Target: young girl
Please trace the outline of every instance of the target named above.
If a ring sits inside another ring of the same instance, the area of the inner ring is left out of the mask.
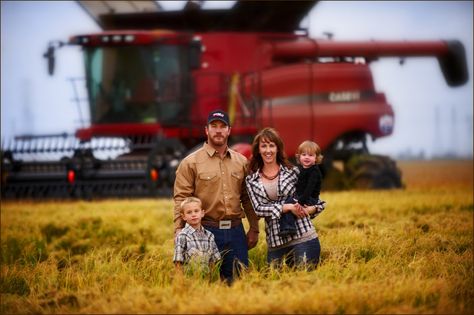
[[[316,205],[322,201],[319,201],[319,196],[321,188],[322,176],[318,164],[322,163],[323,156],[320,148],[315,142],[309,141],[305,141],[300,144],[297,150],[296,157],[299,164],[300,173],[299,174],[294,195],[288,198],[285,203],[298,203],[302,206]],[[279,235],[283,237],[290,235],[294,235],[296,232],[295,217],[290,211],[282,215],[280,221],[280,231]]]

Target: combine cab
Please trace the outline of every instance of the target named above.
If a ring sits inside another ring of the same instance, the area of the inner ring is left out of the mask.
[[[397,188],[402,186],[400,171],[389,157],[368,154],[366,141],[391,135],[395,121],[393,111],[384,94],[375,90],[369,64],[380,57],[437,57],[443,73],[449,86],[462,85],[468,80],[464,48],[459,41],[394,41],[341,42],[325,39],[310,39],[305,32],[294,33],[300,20],[314,3],[307,1],[297,2],[290,13],[283,7],[257,2],[237,2],[232,11],[205,11],[191,8],[180,13],[161,12],[102,16],[100,20],[106,31],[100,33],[75,35],[66,43],[53,42],[45,55],[49,62],[51,74],[54,70],[54,53],[57,48],[66,45],[80,46],[84,53],[86,81],[91,121],[90,126],[76,131],[73,137],[37,137],[23,138],[2,147],[2,197],[74,197],[87,198],[113,196],[120,197],[170,195],[176,167],[182,157],[204,142],[204,128],[208,112],[218,108],[228,111],[232,122],[231,143],[239,150],[247,154],[249,144],[257,131],[264,126],[276,127],[285,141],[288,156],[294,156],[298,143],[310,138],[319,143],[325,156],[325,188]],[[245,24],[241,12],[266,14],[266,22]],[[57,152],[56,160],[32,160],[29,155]],[[117,153],[111,158],[100,158],[102,151]],[[338,161],[343,168],[334,168]]]

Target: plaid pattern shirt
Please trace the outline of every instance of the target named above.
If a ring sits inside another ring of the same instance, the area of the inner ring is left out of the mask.
[[[175,248],[173,262],[178,262],[187,263],[192,259],[197,259],[201,260],[205,263],[215,262],[222,258],[215,242],[214,235],[203,227],[199,230],[194,229],[193,227],[186,223],[185,226],[176,237],[175,244]]]
[[[265,219],[265,228],[267,245],[271,248],[281,246],[293,240],[301,238],[307,232],[314,228],[310,217],[296,218],[296,227],[297,231],[296,235],[283,237],[278,235],[280,227],[279,221],[281,217],[283,205],[288,196],[292,196],[295,191],[295,187],[300,170],[296,167],[291,169],[280,165],[280,175],[278,181],[277,196],[277,200],[271,200],[268,196],[259,175],[258,171],[246,177],[246,187],[256,215]],[[316,215],[320,213],[324,208],[326,202],[319,202],[315,205],[317,209]]]

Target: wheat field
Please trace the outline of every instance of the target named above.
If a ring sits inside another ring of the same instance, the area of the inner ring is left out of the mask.
[[[405,189],[386,191],[366,191],[322,192],[321,197],[328,202],[327,209],[314,220],[322,246],[320,266],[314,271],[286,268],[279,270],[268,267],[265,263],[266,247],[262,221],[259,244],[249,252],[251,262],[247,271],[230,287],[217,280],[197,275],[181,277],[175,274],[172,261],[173,245],[172,200],[166,199],[73,201],[1,201],[1,313],[15,314],[86,313],[239,313],[329,313],[333,314],[362,313],[443,313],[470,314],[474,311],[473,225],[473,161],[459,161],[399,162],[405,181]]]

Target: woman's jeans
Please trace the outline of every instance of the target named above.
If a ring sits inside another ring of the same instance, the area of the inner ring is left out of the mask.
[[[273,262],[280,266],[283,262],[289,266],[301,266],[316,267],[319,261],[320,257],[320,243],[318,238],[316,238],[305,242],[290,246],[274,250],[268,251],[267,256],[267,261],[269,264]]]
[[[243,225],[241,224],[237,226],[229,229],[222,229],[210,227],[204,227],[213,234],[218,248],[223,257],[222,264],[220,268],[220,272],[221,278],[230,284],[234,280],[235,272],[239,275],[243,263],[246,268],[248,265],[248,251],[246,235]]]

